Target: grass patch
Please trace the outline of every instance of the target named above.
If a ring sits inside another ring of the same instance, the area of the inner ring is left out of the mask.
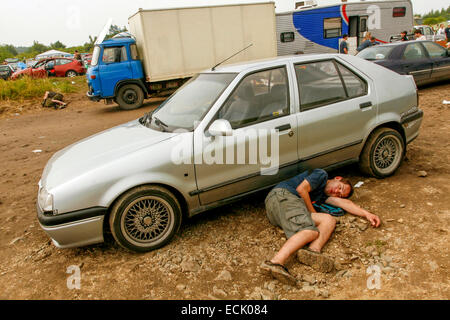
[[[78,92],[83,89],[87,89],[86,79],[85,76],[80,76],[72,78],[56,78],[34,79],[27,76],[14,81],[8,80],[9,81],[0,80],[0,101],[20,101],[38,98],[42,98],[46,91],[52,91],[64,94]]]

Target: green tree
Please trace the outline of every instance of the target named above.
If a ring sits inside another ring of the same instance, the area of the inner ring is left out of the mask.
[[[50,49],[46,46],[42,44],[37,41],[33,41],[33,45],[28,49],[27,53],[34,53],[39,54],[44,52]]]
[[[62,50],[60,49],[65,49],[66,47],[66,45],[65,45],[59,41],[54,42],[56,43],[51,43],[50,46],[51,49]]]
[[[109,32],[105,38],[105,40],[109,39],[122,32],[126,32],[128,31],[126,27],[122,27],[122,28],[116,25],[111,25]]]

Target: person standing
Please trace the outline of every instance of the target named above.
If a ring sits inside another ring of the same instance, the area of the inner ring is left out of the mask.
[[[403,31],[402,33],[401,31],[401,41],[408,41],[409,39],[407,37],[407,31]]]
[[[425,38],[427,37],[423,35],[420,29],[416,29],[414,32],[415,38],[415,40],[428,40]]]
[[[444,35],[445,37],[445,29],[444,24],[440,24],[440,27],[437,32],[438,35]]]
[[[446,41],[449,42],[450,42],[450,25],[449,23],[445,29]]]
[[[81,61],[82,59],[81,54],[76,50],[75,49],[74,55],[74,59]]]
[[[344,54],[348,54],[348,45],[347,41],[348,39],[348,35],[344,33],[342,42],[340,44],[339,49],[339,53]]]

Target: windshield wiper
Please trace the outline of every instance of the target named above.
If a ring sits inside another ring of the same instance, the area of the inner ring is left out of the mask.
[[[165,123],[158,119],[159,118],[154,117],[155,121],[155,124],[159,126],[163,132],[164,132],[168,131],[164,128],[168,128],[168,127]]]
[[[152,112],[149,112],[145,114],[143,118],[141,118],[141,124],[144,124],[142,125],[147,126],[150,122],[151,124],[152,116]]]

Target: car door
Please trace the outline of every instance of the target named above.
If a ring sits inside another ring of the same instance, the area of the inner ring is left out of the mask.
[[[343,61],[331,59],[300,63],[294,65],[298,87],[300,113],[296,114],[299,125],[298,139],[299,171],[312,168],[329,168],[335,165],[343,165],[357,160],[365,137],[375,123],[377,115],[377,97],[371,81],[352,67],[344,65]]]
[[[401,72],[402,74],[406,74],[413,75],[415,82],[419,85],[427,82],[430,80],[432,69],[433,63],[429,58],[420,42],[415,42],[408,44],[404,47],[404,51],[402,57],[399,61]]]
[[[443,80],[450,79],[450,57],[449,57],[446,49],[439,45],[435,43],[431,42],[423,42],[421,43],[424,47],[432,63],[432,67],[431,80],[434,81],[438,81]]]
[[[67,65],[72,62],[72,60],[60,58],[61,59],[56,59],[55,70],[55,72],[56,76],[61,77],[65,77],[67,70]]]
[[[291,72],[286,65],[276,67],[244,75],[211,121],[210,126],[215,120],[222,119],[227,120],[233,128],[232,135],[227,137],[217,136],[212,138],[208,133],[208,127],[198,140],[194,142],[194,152],[197,160],[199,155],[202,161],[196,161],[195,167],[197,180],[199,198],[202,205],[208,205],[271,186],[296,174],[297,160],[297,123],[292,101],[293,87]]]
[[[114,47],[106,47],[103,49],[103,53],[101,62],[99,66],[101,87],[104,89],[103,94],[104,97],[114,96],[115,85],[122,80],[129,79],[132,74],[130,63],[125,46],[116,46]]]

